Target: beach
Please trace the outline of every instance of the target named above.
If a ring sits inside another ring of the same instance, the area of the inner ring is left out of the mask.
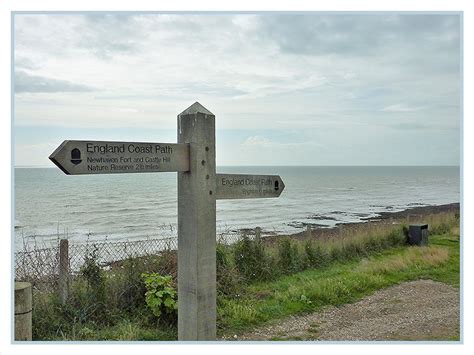
[[[241,174],[269,174],[280,175],[285,184],[285,189],[279,198],[232,200],[217,200],[216,229],[217,234],[237,234],[260,227],[264,236],[297,234],[306,231],[308,226],[315,230],[329,230],[342,224],[364,223],[386,218],[399,218],[405,213],[417,214],[421,211],[436,211],[445,207],[436,207],[460,201],[459,167],[294,167],[242,167],[218,167],[218,173]],[[177,234],[177,186],[175,173],[99,175],[93,176],[66,176],[58,169],[15,168],[14,208],[15,214],[15,244],[17,249],[21,247],[25,238],[34,237],[37,241],[52,242],[64,237],[69,239],[71,243],[83,243],[87,241],[130,241],[151,238],[174,238]]]
[[[378,216],[367,218],[364,222],[348,223],[341,223],[333,227],[326,228],[321,226],[311,227],[310,231],[306,230],[297,233],[286,235],[270,235],[265,237],[265,242],[276,242],[283,236],[298,240],[307,239],[321,239],[336,238],[340,235],[342,231],[354,229],[360,230],[366,227],[372,227],[378,224],[403,224],[408,225],[412,223],[422,223],[428,219],[438,214],[449,213],[460,213],[460,203],[450,203],[448,204],[429,206],[421,206],[408,208],[402,211],[392,212],[383,212]],[[255,234],[255,229],[243,229],[241,233],[246,233],[250,235]]]

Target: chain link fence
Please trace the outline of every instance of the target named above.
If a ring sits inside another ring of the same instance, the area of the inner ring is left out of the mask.
[[[69,263],[69,273],[74,274],[79,272],[87,257],[93,253],[96,257],[99,264],[105,269],[114,263],[122,261],[130,258],[142,257],[161,254],[159,253],[163,251],[177,250],[178,246],[178,241],[177,237],[170,237],[166,238],[151,238],[140,240],[114,241],[90,241],[79,243],[72,243],[69,241],[68,251]],[[58,238],[55,242],[43,243],[40,247],[36,244],[25,247],[20,251],[15,252],[14,258],[15,266],[15,281],[27,281],[35,284],[42,283],[52,283],[57,282],[59,273],[60,251],[60,239]],[[217,243],[232,244],[240,240],[241,234],[227,232],[218,234],[217,239]]]

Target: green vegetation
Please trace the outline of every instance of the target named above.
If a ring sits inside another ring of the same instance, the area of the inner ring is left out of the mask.
[[[163,251],[158,255],[139,258],[130,258],[114,265],[107,271],[98,265],[95,253],[88,254],[84,265],[78,274],[71,279],[69,299],[65,306],[61,304],[55,290],[55,284],[49,287],[39,284],[34,287],[33,304],[33,340],[118,340],[127,338],[131,332],[136,335],[133,339],[151,340],[162,339],[176,339],[177,333],[172,316],[159,318],[148,308],[145,297],[147,290],[145,281],[141,275],[156,273],[163,275],[171,275],[175,278],[176,253],[172,251]]]
[[[222,335],[229,335],[238,334],[253,327],[260,326],[267,322],[304,312],[316,311],[325,306],[355,302],[379,289],[384,288],[405,281],[426,278],[449,283],[455,286],[459,286],[459,244],[451,242],[448,246],[444,246],[447,240],[454,240],[448,233],[441,236],[433,236],[430,247],[399,247],[387,250],[377,255],[359,260],[347,262],[337,262],[328,267],[308,270],[295,274],[282,277],[274,281],[256,283],[247,287],[244,293],[238,297],[219,298],[219,323]]]
[[[172,277],[170,275],[162,276],[156,273],[143,273],[142,276],[147,290],[145,294],[145,301],[148,307],[156,317],[161,318],[171,317],[174,319],[177,315],[177,294],[176,289],[173,285]]]
[[[325,306],[354,302],[379,289],[404,281],[427,278],[459,286],[459,219],[454,213],[441,213],[425,219],[430,225],[430,247],[407,247],[403,224],[367,224],[343,229],[339,236],[329,239],[298,240],[285,237],[278,241],[256,241],[244,236],[238,243],[230,246],[219,244],[217,248],[218,336],[234,335],[286,316],[319,310]],[[114,265],[106,271],[98,265],[94,252],[89,255],[80,273],[72,279],[70,301],[63,307],[54,292],[35,290],[33,320],[34,340],[176,340],[176,252],[166,251],[156,256],[129,259]]]

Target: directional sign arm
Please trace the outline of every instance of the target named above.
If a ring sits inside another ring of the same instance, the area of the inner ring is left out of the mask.
[[[285,186],[279,175],[258,175],[236,174],[216,174],[216,199],[239,199],[262,198],[266,198],[279,197],[285,187]]]
[[[58,159],[61,155],[61,152],[64,148],[68,141],[66,140],[67,141],[63,141],[49,157],[49,158],[59,169],[65,173],[65,174],[70,175],[70,172],[61,165],[60,161],[58,161]]]
[[[149,172],[184,172],[189,171],[189,144],[155,143],[132,142],[65,140],[48,158],[66,174],[70,175],[93,174],[132,173]]]

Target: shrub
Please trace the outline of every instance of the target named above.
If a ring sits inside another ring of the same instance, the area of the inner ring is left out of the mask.
[[[33,296],[34,298],[32,316],[32,334],[33,340],[41,339],[44,340],[51,340],[53,335],[59,332],[66,326],[67,322],[62,316],[60,303],[56,293],[44,293],[33,290]]]
[[[177,279],[177,265],[178,267],[177,250],[166,249],[161,251],[159,255],[154,260],[153,267],[155,271],[163,275],[171,275],[174,281],[178,280]]]
[[[156,319],[152,314],[149,318],[150,313],[146,308],[145,296],[146,290],[144,281],[141,274],[155,272],[162,275],[171,275],[176,282],[177,260],[176,251],[168,250],[164,250],[156,255],[148,255],[140,257],[135,257],[131,256],[124,260],[116,262],[111,265],[111,270],[107,272],[107,308],[116,316],[117,320],[121,320],[125,316],[136,316],[141,313],[146,318],[154,322]]]
[[[300,257],[297,245],[293,243],[288,239],[284,239],[279,243],[278,250],[278,265],[282,273],[286,274],[299,271],[302,263]]]
[[[170,275],[164,276],[154,273],[143,273],[142,276],[147,290],[145,294],[145,300],[148,307],[157,318],[166,321],[175,321],[176,319],[178,306],[177,301],[177,292],[173,285],[172,278]]]
[[[346,260],[350,260],[355,259],[359,257],[363,254],[363,251],[359,248],[357,247],[358,243],[357,239],[352,241],[344,241],[342,244],[341,251],[341,255],[342,259]]]
[[[305,264],[306,268],[318,268],[323,267],[327,265],[329,256],[326,250],[323,249],[319,243],[315,244],[308,240],[305,244]]]
[[[379,241],[379,238],[373,236],[369,236],[371,237],[364,238],[363,241],[364,248],[368,255],[371,254],[381,251],[381,245]]]
[[[121,275],[117,275],[116,279],[117,293],[118,302],[125,312],[131,313],[142,306],[145,301],[145,294],[146,290],[144,282],[141,276],[143,273],[147,271],[142,259],[130,257],[124,261]]]
[[[236,243],[233,248],[234,260],[236,267],[243,277],[248,280],[270,280],[274,275],[273,261],[270,256],[265,253],[264,246],[260,240],[250,240],[245,234],[241,240]]]
[[[452,224],[448,222],[444,221],[432,227],[430,232],[433,234],[443,234],[448,233],[451,229]]]
[[[94,294],[94,298],[97,300],[103,300],[105,296],[105,277],[103,271],[98,264],[97,247],[94,250],[85,256],[85,260],[84,264],[81,268],[80,272],[87,282],[89,287],[89,291]]]
[[[231,261],[231,256],[229,253],[229,247],[225,245],[218,243],[216,247],[216,268],[217,290],[218,293],[226,295],[237,294],[238,288],[242,281],[242,278],[236,268]]]
[[[388,244],[392,247],[400,246],[406,243],[407,239],[406,238],[403,230],[401,229],[393,229],[387,236]]]
[[[106,281],[104,272],[99,265],[98,262],[97,248],[94,248],[94,250],[85,256],[85,261],[80,270],[80,275],[83,277],[87,284],[87,288],[86,292],[78,295],[81,299],[82,306],[89,310],[90,310],[89,315],[94,318],[102,320],[105,314],[106,292]]]
[[[344,257],[342,249],[342,245],[341,243],[337,244],[333,242],[334,243],[329,244],[329,258],[330,262],[332,262],[343,261]]]

